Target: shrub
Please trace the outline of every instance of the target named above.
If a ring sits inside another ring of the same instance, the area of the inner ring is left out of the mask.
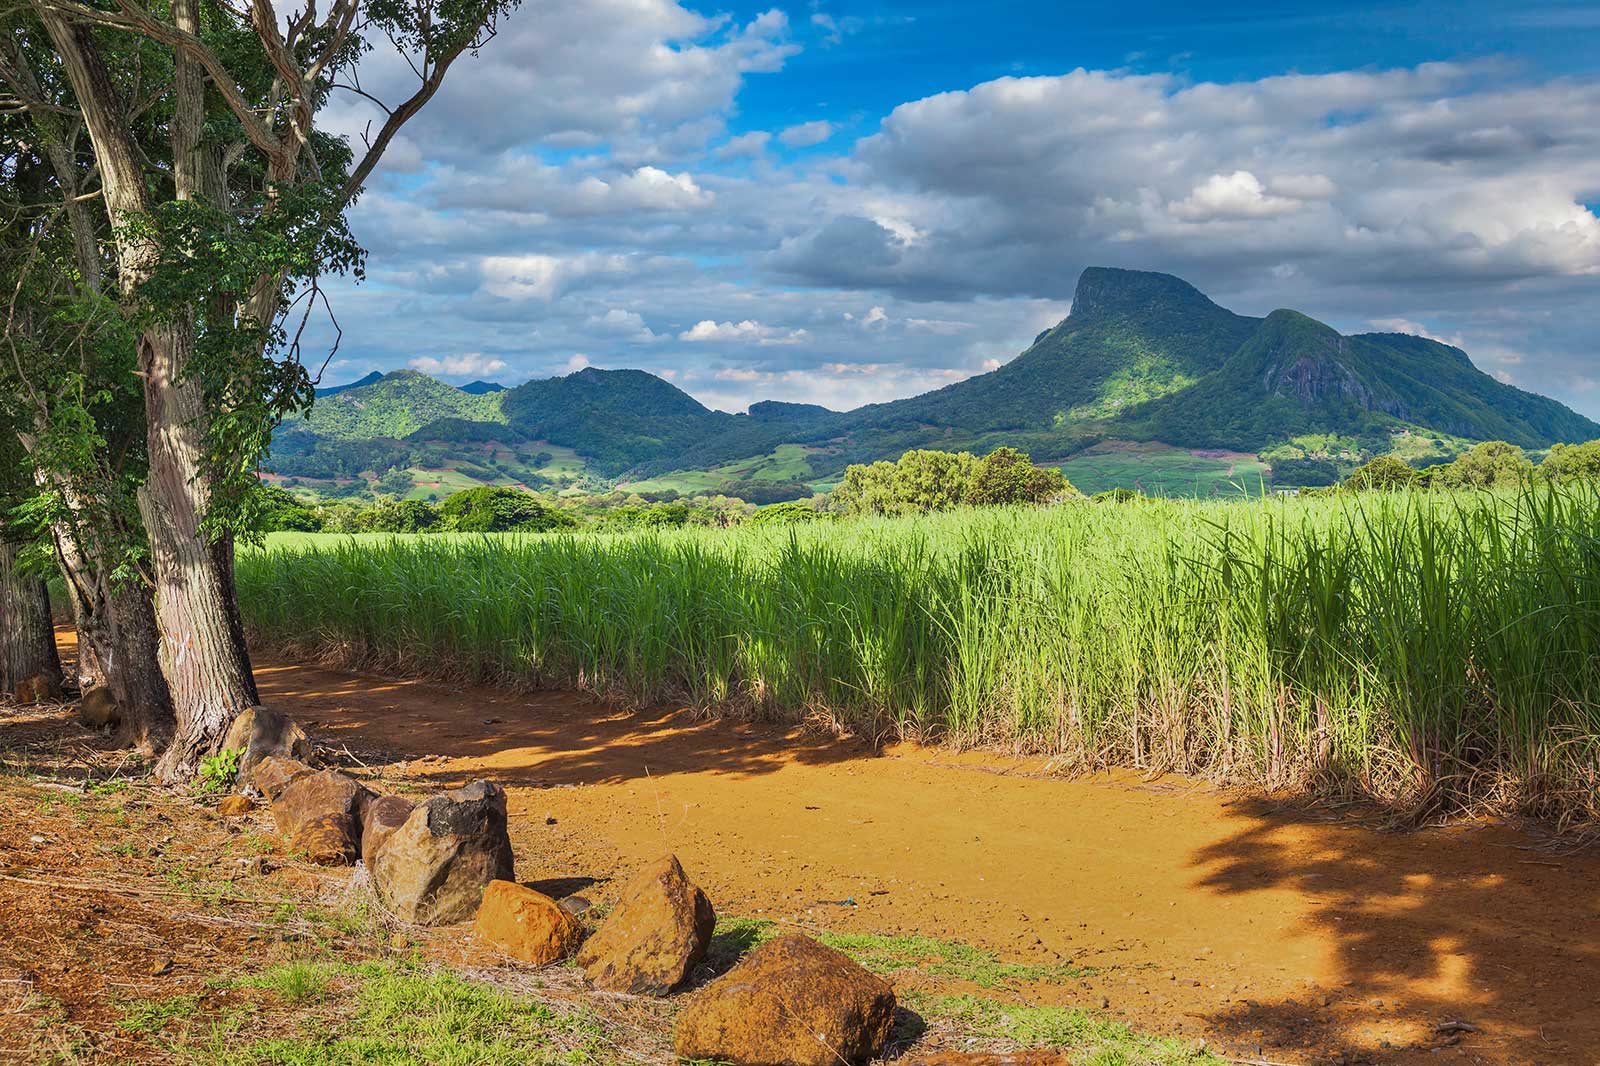
[[[1418,472],[1400,459],[1390,456],[1381,456],[1360,467],[1345,480],[1343,487],[1351,491],[1398,490],[1413,486],[1418,478]]]
[[[1573,445],[1557,443],[1539,466],[1539,471],[1552,481],[1559,482],[1581,479],[1600,480],[1600,439],[1586,443]]]
[[[534,495],[518,489],[484,486],[451,494],[439,507],[439,514],[449,528],[464,532],[540,532],[576,525],[576,520],[568,514],[541,501]]]

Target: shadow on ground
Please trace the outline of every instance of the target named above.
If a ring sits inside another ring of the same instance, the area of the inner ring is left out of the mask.
[[[1340,822],[1307,827],[1306,817],[1259,799],[1235,805],[1246,826],[1193,855],[1200,889],[1232,895],[1288,888],[1307,899],[1306,921],[1333,946],[1343,986],[1277,1002],[1244,1001],[1210,1019],[1221,1030],[1256,1035],[1265,1048],[1340,1040],[1384,1063],[1411,1053],[1454,1048],[1469,1056],[1487,1042],[1513,1046],[1532,1063],[1600,1062],[1600,863],[1594,853],[1564,856],[1502,826],[1482,826],[1403,833],[1379,833]],[[1432,1019],[1430,1026],[1386,1024],[1385,1014]],[[1308,828],[1316,846],[1306,847]]]

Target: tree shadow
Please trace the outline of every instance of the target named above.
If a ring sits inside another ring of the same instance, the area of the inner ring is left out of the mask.
[[[734,775],[766,775],[794,762],[823,764],[874,756],[875,748],[864,741],[821,736],[797,726],[720,720],[674,705],[620,711],[586,695],[563,692],[519,693],[479,686],[461,686],[429,681],[373,678],[340,670],[295,664],[262,654],[255,671],[263,701],[290,714],[336,755],[346,748],[361,766],[408,760],[419,777],[446,786],[464,776],[450,767],[453,760],[472,760],[472,773],[509,786],[538,787],[609,783],[707,770]]]
[[[1383,1063],[1454,1047],[1470,1055],[1499,1051],[1553,1064],[1594,1060],[1600,1041],[1600,854],[1561,854],[1509,826],[1485,825],[1385,834],[1343,822],[1318,822],[1262,799],[1235,805],[1244,827],[1193,854],[1199,889],[1236,895],[1288,889],[1304,897],[1306,922],[1331,948],[1341,984],[1277,1002],[1240,1001],[1215,1013],[1210,1022],[1223,1031],[1272,1046],[1340,1045]]]

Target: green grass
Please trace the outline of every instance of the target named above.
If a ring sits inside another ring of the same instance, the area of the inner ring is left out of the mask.
[[[1015,745],[1062,755],[1066,764],[1183,771],[1271,787],[1305,787],[1373,797],[1414,813],[1479,804],[1590,821],[1600,810],[1600,489],[1532,487],[1519,494],[1407,494],[1233,502],[1171,501],[949,513],[917,519],[868,519],[772,529],[690,530],[597,537],[582,534],[278,539],[239,557],[240,602],[255,636],[274,645],[394,671],[591,690],[622,703],[676,699],[788,721],[819,711],[868,736],[907,735]]]
[[[1060,1048],[1075,1066],[1219,1066],[1228,1061],[1204,1049],[1203,1042],[1151,1037],[1134,1032],[1128,1025],[1101,1017],[1093,1012],[1070,1007],[1017,1005],[971,996],[922,995],[909,997],[907,1004],[929,1020],[947,1020],[971,1034],[1028,1047]]]
[[[584,1013],[564,1013],[549,1005],[521,998],[487,983],[471,981],[450,972],[388,962],[374,962],[355,966],[328,962],[302,962],[291,978],[282,966],[246,983],[256,987],[303,989],[309,972],[316,970],[315,988],[338,991],[326,997],[342,1008],[331,1017],[309,1013],[297,1031],[262,1037],[252,1031],[247,1019],[236,1016],[216,1024],[193,1055],[194,1061],[221,1066],[341,1066],[424,1063],[448,1066],[583,1066],[614,1061],[600,1024]]]
[[[1268,465],[1253,457],[1217,457],[1157,444],[1135,444],[1112,442],[1087,449],[1056,465],[1076,488],[1089,495],[1115,488],[1132,489],[1151,496],[1200,498],[1259,495],[1268,475]]]
[[[884,977],[911,971],[968,982],[984,989],[1000,988],[1018,982],[1061,981],[1091,975],[1092,969],[1067,965],[1034,965],[1002,962],[993,954],[965,944],[917,935],[856,934],[806,930],[809,936],[854,958],[861,966]],[[726,918],[719,920],[712,950],[714,966],[720,957],[724,962],[770,939],[797,931],[763,919]]]
[[[726,482],[742,480],[765,481],[812,481],[814,472],[808,459],[811,450],[802,445],[786,444],[769,453],[720,465],[706,470],[679,471],[639,481],[622,483],[617,487],[630,492],[646,492],[675,491],[687,495],[714,493]]]

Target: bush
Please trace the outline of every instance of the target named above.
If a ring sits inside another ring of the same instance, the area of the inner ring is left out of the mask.
[[[953,453],[934,450],[906,451],[895,464],[880,460],[869,465],[852,464],[831,497],[832,509],[845,514],[914,514],[947,510],[959,505],[990,506],[1043,503],[1058,496],[1079,494],[1058,469],[1033,467],[1028,453],[1002,446],[980,460],[966,452]]]
[[[485,486],[453,493],[439,506],[439,514],[449,528],[464,532],[540,532],[576,525],[576,520],[565,512],[544,503],[532,494],[517,489]]]
[[[771,505],[760,508],[745,520],[745,524],[755,526],[781,525],[816,521],[822,517],[821,513],[804,502],[790,501]]]
[[[357,521],[364,531],[414,534],[438,529],[442,525],[439,510],[426,502],[404,500],[384,503],[369,511],[363,513]]]
[[[1600,439],[1586,443],[1572,445],[1559,443],[1553,446],[1538,469],[1552,482],[1562,482],[1583,479],[1595,480],[1600,478]]]
[[[1390,456],[1381,456],[1360,467],[1345,480],[1342,487],[1351,491],[1393,491],[1411,487],[1418,481],[1418,472],[1400,459]]]
[[[260,533],[281,532],[318,532],[324,528],[323,520],[315,511],[283,489],[263,484],[257,491],[253,500],[255,516],[250,524],[252,529]]]

